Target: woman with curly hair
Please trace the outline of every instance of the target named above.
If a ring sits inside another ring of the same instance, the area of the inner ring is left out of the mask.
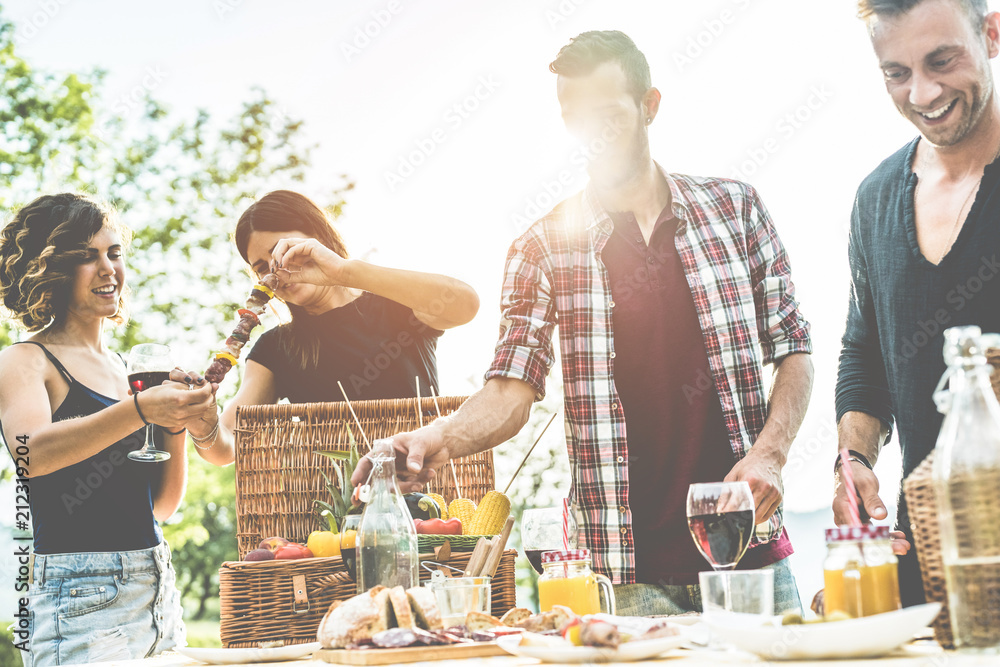
[[[34,334],[0,352],[0,433],[27,483],[34,538],[29,599],[31,634],[24,664],[37,667],[147,657],[184,642],[184,629],[170,554],[157,522],[170,518],[182,500],[186,479],[185,428],[195,435],[207,433],[216,424],[215,386],[190,373],[190,384],[167,382],[130,397],[125,364],[103,341],[105,321],[125,322],[126,269],[124,255],[131,234],[106,207],[78,194],[41,196],[18,211],[0,233],[0,298],[11,319]],[[126,454],[141,447],[144,422],[157,423],[166,434],[161,447],[173,454],[168,461],[156,464],[131,461]]]

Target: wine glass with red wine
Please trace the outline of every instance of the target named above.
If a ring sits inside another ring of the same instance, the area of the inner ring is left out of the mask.
[[[562,533],[562,519],[563,511],[561,507],[524,509],[521,519],[521,540],[522,550],[532,566],[540,575],[543,571],[542,562],[542,554],[546,551],[563,550]],[[568,529],[569,548],[574,549],[578,547],[578,528],[574,513],[570,511]]]
[[[734,570],[745,552],[754,532],[754,522],[755,504],[749,484],[744,481],[700,484],[690,484],[687,500],[687,514],[689,529],[698,549],[716,571]]]
[[[141,344],[133,347],[130,352],[127,364],[129,386],[134,394],[160,384],[169,378],[169,373],[172,367],[169,347],[161,344]],[[146,425],[145,443],[142,448],[128,453],[128,458],[136,461],[149,462],[164,461],[170,458],[170,453],[155,448],[152,436],[153,424]]]

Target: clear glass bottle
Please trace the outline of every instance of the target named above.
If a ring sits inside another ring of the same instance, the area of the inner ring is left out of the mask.
[[[945,331],[944,358],[949,367],[934,396],[939,408],[945,415],[935,451],[934,478],[940,525],[943,562],[948,593],[948,603],[956,647],[964,650],[1000,654],[1000,624],[997,620],[997,611],[1000,606],[1000,523],[997,519],[1000,505],[1000,406],[990,384],[991,368],[986,362],[979,327],[954,327]],[[940,390],[946,382],[950,385],[947,391]]]
[[[373,466],[367,489],[362,488],[362,496],[368,496],[357,534],[358,565],[357,580],[359,593],[365,592],[376,585],[413,587],[419,584],[418,540],[415,526],[397,482],[395,467],[396,458],[391,438],[374,441],[369,457]]]
[[[888,526],[865,525],[840,527],[826,530],[827,556],[824,562],[824,615],[828,616],[838,611],[855,618],[897,610],[901,607],[898,580],[897,559],[892,550]]]

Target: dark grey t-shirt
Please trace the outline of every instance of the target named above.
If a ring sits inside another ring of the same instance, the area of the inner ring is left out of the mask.
[[[897,429],[903,457],[903,475],[908,475],[933,450],[942,421],[933,401],[932,393],[945,369],[943,358],[943,330],[954,326],[978,325],[986,332],[1000,332],[1000,161],[989,165],[968,217],[951,250],[937,266],[923,257],[917,243],[914,213],[914,192],[918,180],[911,167],[917,138],[882,163],[859,187],[852,215],[849,254],[852,281],[848,316],[841,355],[836,397],[837,419],[849,410],[872,414]],[[901,502],[899,524],[909,533],[904,506]]]

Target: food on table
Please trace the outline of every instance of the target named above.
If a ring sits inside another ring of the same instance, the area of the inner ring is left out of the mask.
[[[269,549],[263,548],[258,548],[247,553],[243,560],[249,562],[272,560],[274,559],[274,552]]]
[[[460,519],[451,519],[447,520],[437,519],[433,519],[425,520],[415,519],[414,523],[418,534],[439,535],[463,535],[463,529]]]
[[[457,498],[451,502],[448,508],[448,513],[449,517],[459,519],[463,526],[463,534],[470,534],[471,522],[476,510],[476,505],[472,500],[464,498]]]
[[[544,646],[548,647],[581,646],[615,649],[623,643],[675,636],[680,632],[677,627],[665,621],[653,621],[645,618],[621,617],[604,615],[581,618],[564,608],[554,611],[535,615],[522,622],[519,626],[526,629],[520,642],[521,646]]]
[[[506,612],[500,619],[503,625],[512,627],[517,625],[533,615],[533,613],[528,609],[515,607]]]
[[[411,493],[403,495],[412,519],[426,520],[439,518],[440,514],[437,503],[430,497],[422,493]]]
[[[220,383],[231,368],[237,363],[242,349],[249,340],[251,331],[260,324],[259,317],[264,311],[267,303],[274,295],[274,291],[279,283],[277,276],[273,274],[267,274],[261,278],[259,283],[253,288],[245,304],[246,308],[239,310],[240,320],[236,327],[225,341],[223,349],[215,354],[215,358],[204,375],[209,382]]]
[[[553,631],[561,631],[561,629],[571,623],[577,616],[570,608],[559,605],[555,605],[551,610],[537,614],[532,615],[516,623],[515,626],[534,633],[541,633]]]
[[[819,616],[824,616],[824,592],[821,588],[815,595],[810,606],[811,610]]]
[[[468,613],[466,617],[465,626],[470,632],[485,631],[489,631],[504,625],[500,620],[488,614],[474,611]]]
[[[282,537],[270,537],[262,540],[257,547],[260,549],[267,549],[274,552],[290,543],[290,541]]]
[[[496,535],[501,531],[510,512],[510,501],[508,497],[497,491],[489,491],[476,509],[472,517],[466,534],[479,535]]]
[[[409,598],[404,590],[401,586],[397,586],[388,589],[389,601],[389,619],[388,623],[389,627],[403,628],[407,628],[411,629],[416,627],[415,616],[411,610]]]
[[[274,551],[274,560],[292,560],[306,558],[312,558],[313,554],[306,546],[296,543],[290,543]]]
[[[316,636],[324,648],[342,648],[358,642],[371,639],[377,633],[388,629],[388,605],[388,589],[382,586],[376,586],[365,593],[357,595],[342,602],[334,602],[321,621]]]
[[[830,615],[824,616],[818,616],[814,618],[804,619],[800,614],[792,612],[786,613],[782,618],[781,625],[788,625],[816,624],[827,622],[836,622],[846,620],[851,620],[853,617],[842,611],[833,611]]]
[[[313,531],[309,536],[307,540],[306,546],[315,557],[330,557],[339,556],[341,551],[341,536],[337,533],[326,530],[327,531]]]
[[[449,519],[448,510],[448,506],[443,496],[434,493],[425,494],[430,498],[433,499],[438,506],[440,518],[444,520]]]
[[[579,639],[582,646],[587,646],[609,648],[617,648],[622,640],[617,627],[604,621],[585,620],[580,623]]]
[[[442,630],[443,624],[435,593],[427,587],[414,587],[406,591],[407,596],[418,628],[429,631]]]

